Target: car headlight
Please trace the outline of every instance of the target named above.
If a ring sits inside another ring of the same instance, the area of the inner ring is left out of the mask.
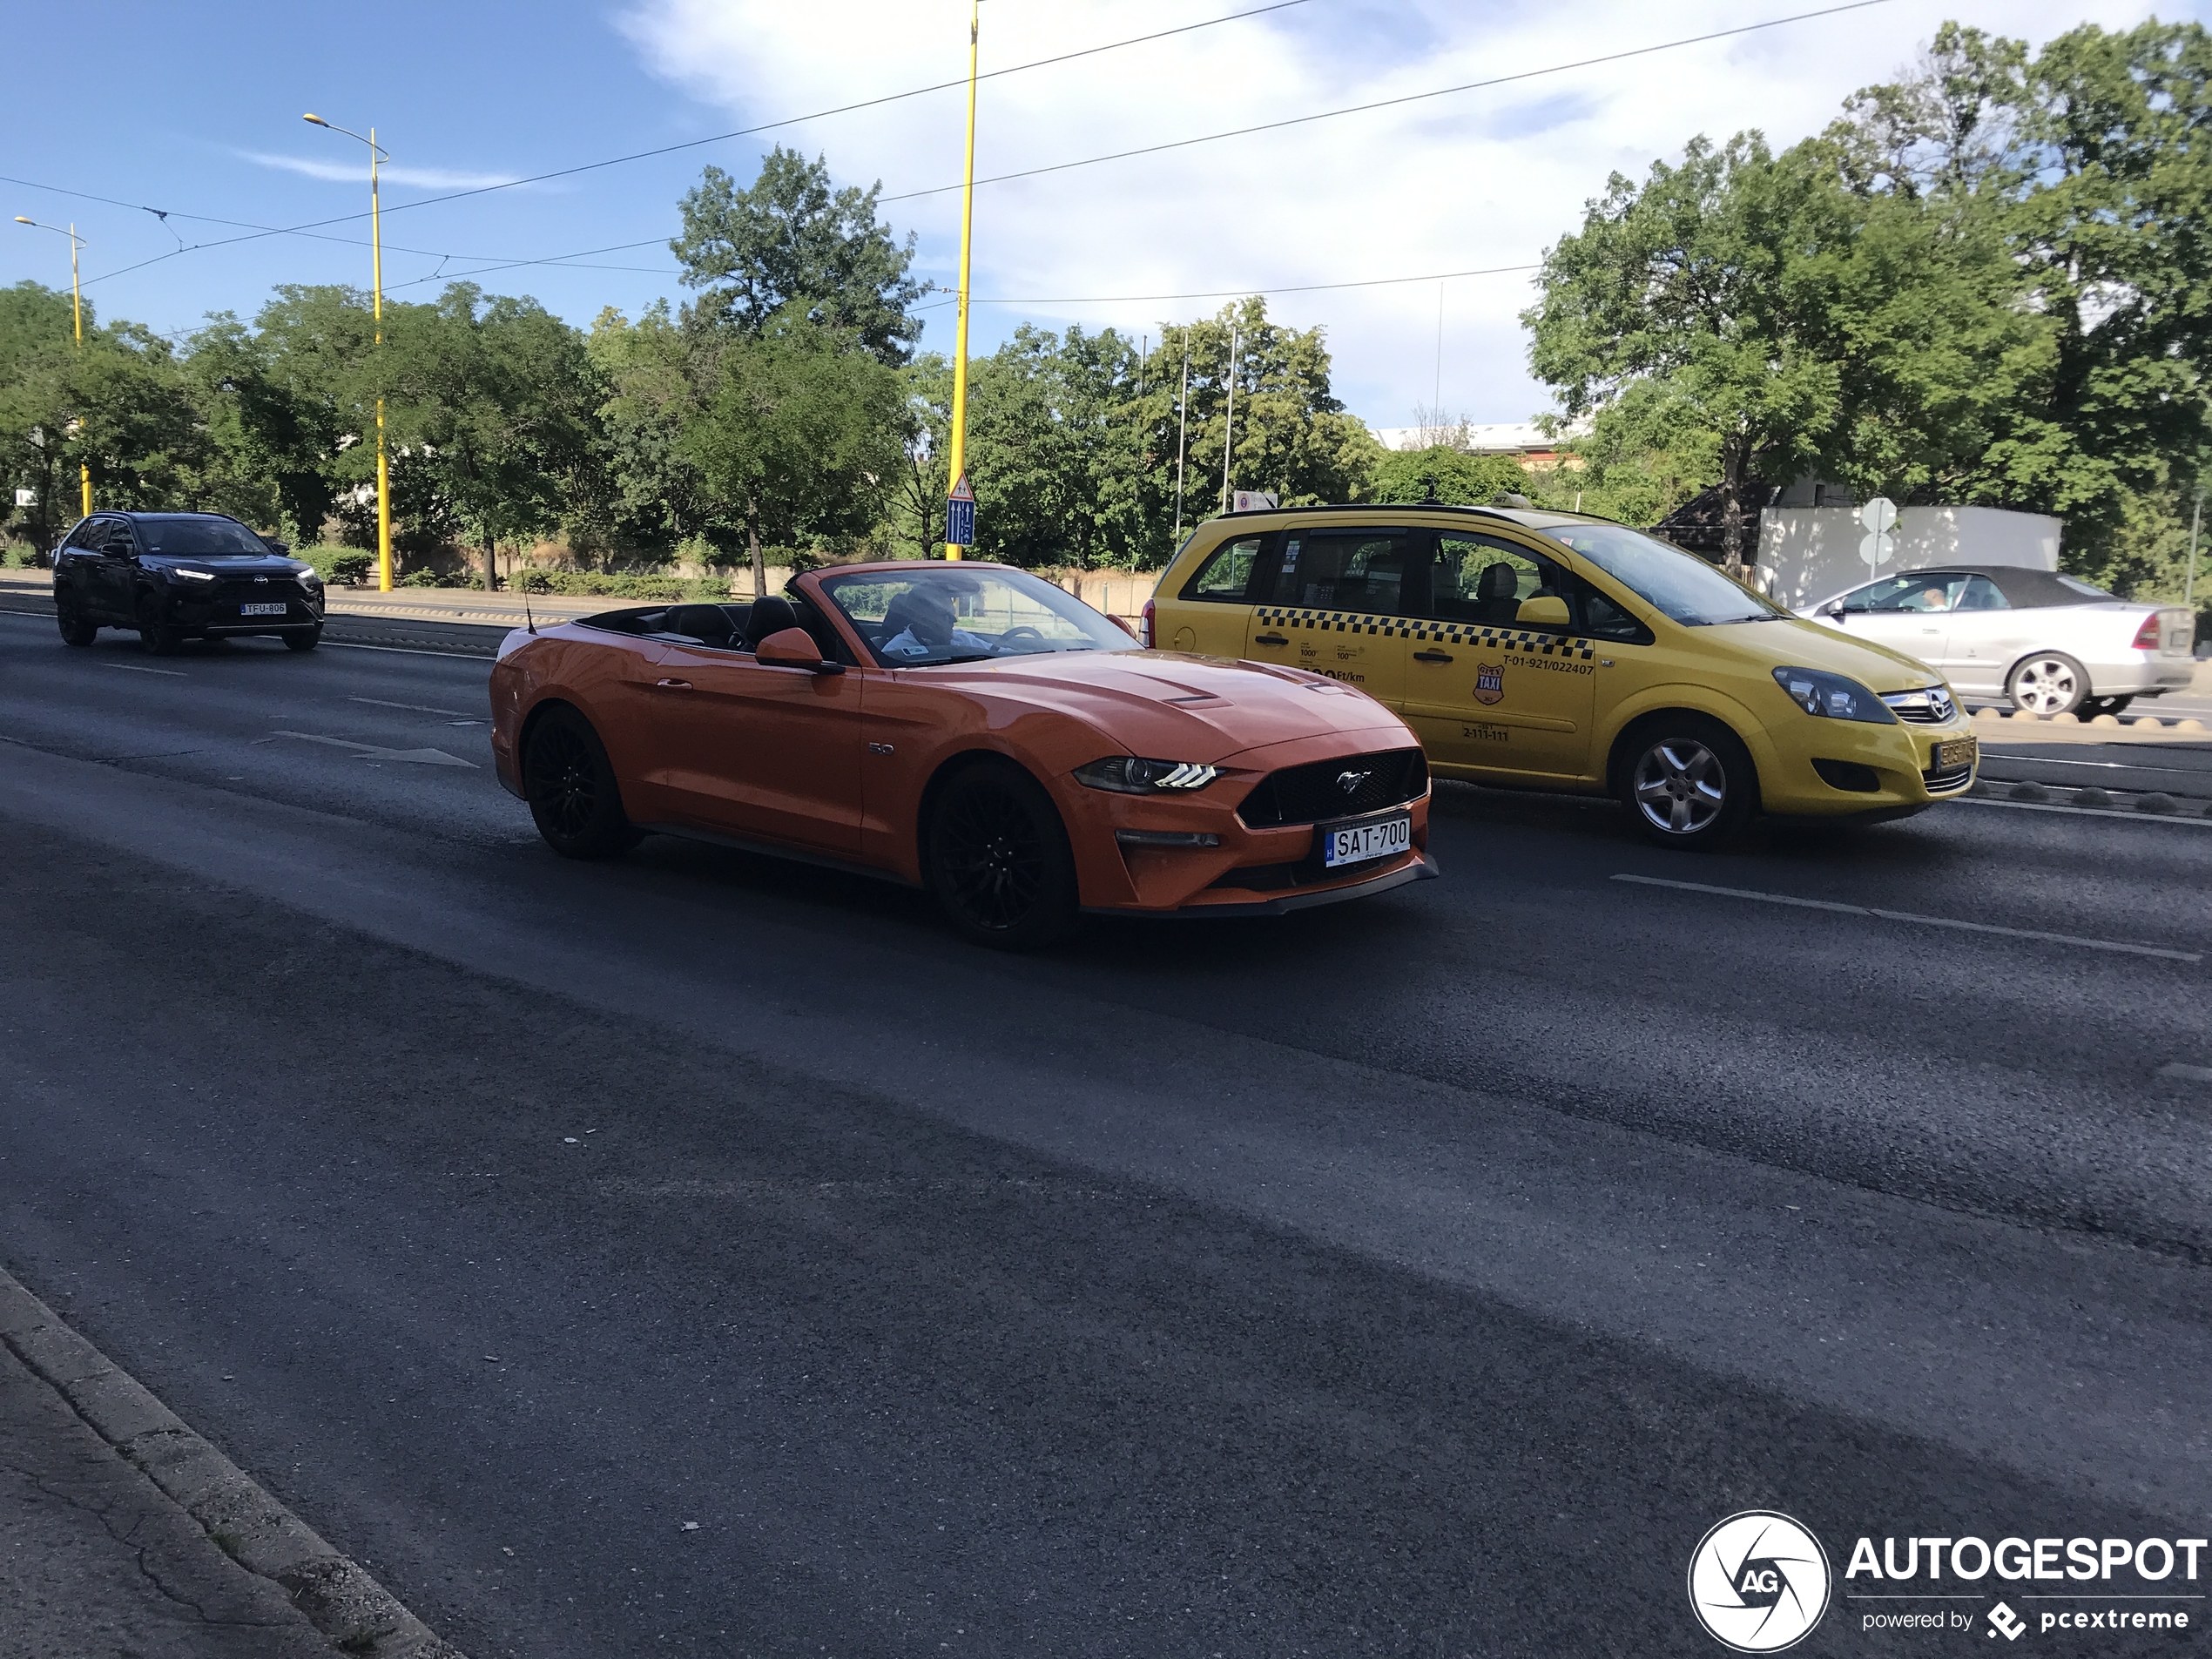
[[[1774,679],[1797,706],[1809,715],[1872,724],[1898,724],[1896,714],[1867,687],[1846,677],[1803,667],[1783,667],[1773,670]]]
[[[170,573],[172,577],[195,582],[212,583],[217,579],[212,572],[182,567],[171,567]]]
[[[304,563],[294,565],[294,574],[304,586],[320,586],[321,578],[314,566]]]
[[[1087,786],[1117,792],[1138,794],[1193,791],[1204,787],[1218,776],[1218,769],[1210,765],[1115,755],[1076,769],[1075,777]]]

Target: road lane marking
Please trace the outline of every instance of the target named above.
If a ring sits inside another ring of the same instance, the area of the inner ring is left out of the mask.
[[[141,665],[114,663],[97,663],[98,666],[125,671],[132,671],[179,678],[190,678],[180,671],[162,670]]]
[[[2212,1082],[2212,1067],[2195,1065],[2181,1062],[2170,1062],[2160,1068],[2156,1075],[2162,1078],[2202,1082]]]
[[[400,761],[476,769],[476,764],[435,749],[427,748],[400,750],[314,734],[287,731],[278,731],[273,736],[303,740],[353,750],[361,758],[379,761]]]
[[[419,711],[442,715],[462,716],[463,711],[423,705],[408,705],[360,697],[349,697],[345,700],[381,707],[410,711]]]
[[[2184,816],[2178,813],[2148,813],[2132,810],[2071,806],[2066,805],[1959,797],[1944,804],[2040,812],[2052,812],[2074,815],[2106,816],[2138,823],[2161,822],[2212,829],[2212,818]]]
[[[1616,881],[1921,925],[2133,954],[2194,964],[2201,961],[2202,954],[2126,942],[2089,939],[2040,930],[2022,929],[1826,900],[1618,873],[1610,879]]]
[[[414,648],[390,647],[325,638],[320,643],[325,648],[357,649],[395,654],[408,654],[477,661],[494,659],[494,651],[489,649],[479,651],[448,651]]]

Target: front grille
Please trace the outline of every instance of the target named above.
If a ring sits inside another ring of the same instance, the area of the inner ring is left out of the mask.
[[[1884,694],[1882,700],[1901,721],[1907,723],[1938,725],[1948,723],[1956,717],[1956,707],[1946,688],[1939,686],[1919,690]]]
[[[1238,807],[1238,819],[1249,828],[1260,828],[1303,824],[1356,816],[1418,799],[1427,789],[1427,772],[1422,750],[1411,748],[1345,757],[1277,771],[1261,780]],[[1349,786],[1342,780],[1359,773]]]
[[[1922,773],[1927,789],[1932,792],[1939,792],[1963,788],[1973,778],[1973,765],[1969,763],[1941,770],[1931,769]]]

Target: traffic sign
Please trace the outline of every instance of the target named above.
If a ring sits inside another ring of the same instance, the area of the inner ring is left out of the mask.
[[[973,489],[964,471],[951,489],[947,505],[945,541],[948,545],[964,549],[974,545],[975,505]]]
[[[1861,540],[1859,553],[1861,560],[1871,569],[1878,569],[1889,559],[1893,550],[1893,538],[1889,533],[1898,520],[1898,509],[1887,497],[1876,496],[1860,509],[1859,519],[1869,533]]]

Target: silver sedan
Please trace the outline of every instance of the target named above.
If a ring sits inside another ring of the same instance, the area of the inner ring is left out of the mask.
[[[2191,680],[2195,618],[2186,608],[2125,602],[2072,577],[2013,566],[1943,566],[1884,577],[1798,611],[1799,615],[1912,656],[1943,674],[1963,699],[1990,700],[2007,696],[2015,706],[2040,715],[2118,713],[2137,698],[2153,698],[2187,689]]]

